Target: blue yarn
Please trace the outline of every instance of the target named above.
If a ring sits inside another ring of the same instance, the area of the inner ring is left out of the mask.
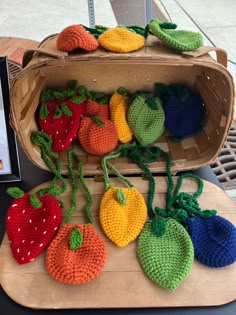
[[[165,125],[168,130],[176,137],[184,137],[195,133],[200,130],[202,125],[202,121],[204,116],[204,108],[203,103],[201,97],[197,94],[191,92],[190,96],[186,100],[182,100],[176,95],[169,95],[169,97],[165,104],[164,108],[165,116]]]
[[[236,229],[234,225],[230,222],[224,218],[220,216],[214,216],[210,218],[195,217],[188,220],[187,223],[188,232],[192,240],[194,248],[195,253],[195,257],[202,263],[210,267],[223,267],[231,264],[236,261]]]

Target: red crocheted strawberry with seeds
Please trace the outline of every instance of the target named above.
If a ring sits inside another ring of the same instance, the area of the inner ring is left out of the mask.
[[[10,188],[6,191],[12,196],[15,197],[7,211],[6,220],[6,228],[11,250],[14,258],[20,264],[25,264],[33,260],[40,255],[41,252],[48,246],[52,239],[54,237],[61,222],[62,216],[62,210],[58,201],[54,196],[47,194],[43,196],[24,194],[25,193],[16,187],[14,188]]]
[[[50,95],[47,89],[45,98],[44,96],[40,99],[42,100],[39,112],[38,122],[41,130],[48,134],[52,140],[52,146],[53,150],[59,152],[64,150],[69,147],[72,141],[76,139],[76,134],[79,128],[82,116],[85,110],[84,97],[76,94],[69,99],[65,99],[67,96],[67,94],[60,92],[54,91],[50,91]],[[52,98],[52,100],[48,100],[48,98]]]

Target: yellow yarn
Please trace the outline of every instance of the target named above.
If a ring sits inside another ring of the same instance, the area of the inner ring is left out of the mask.
[[[127,245],[137,237],[141,231],[146,221],[147,213],[147,208],[143,197],[134,187],[128,188],[119,188],[113,186],[106,191],[103,196],[101,201],[100,208],[100,220],[103,230],[109,239],[113,242],[119,247],[123,247]],[[126,200],[125,204],[120,202],[117,197],[117,190],[121,190]]]
[[[126,29],[121,28],[117,28],[109,29],[99,36],[98,40],[100,45],[101,46],[107,50],[110,51],[118,53],[126,53],[134,51],[140,49],[144,46],[144,37],[138,34],[132,32]]]
[[[118,138],[120,142],[125,143],[131,140],[133,135],[126,118],[126,115],[128,111],[128,97],[126,96],[120,95],[119,93],[115,92],[111,97],[109,103],[110,112],[111,116],[111,120],[112,120],[116,128],[118,134]]]

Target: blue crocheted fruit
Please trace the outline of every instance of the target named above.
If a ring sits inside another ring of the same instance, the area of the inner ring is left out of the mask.
[[[234,225],[230,222],[224,218],[219,216],[213,216],[215,217],[207,218],[195,217],[187,221],[188,232],[192,240],[194,248],[195,253],[195,257],[202,263],[210,267],[223,267],[231,264],[236,261],[236,229]]]

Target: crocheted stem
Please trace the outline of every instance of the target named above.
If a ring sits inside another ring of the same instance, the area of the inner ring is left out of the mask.
[[[99,116],[95,116],[92,118],[95,123],[99,126],[104,126],[104,122],[101,120]]]
[[[52,142],[50,137],[45,133],[41,131],[38,131],[31,135],[31,141],[35,144],[40,147],[41,151],[41,156],[45,163],[49,168],[55,176],[51,184],[51,187],[42,189],[36,192],[37,194],[42,195],[46,193],[50,194],[54,196],[58,196],[66,190],[66,184],[65,180],[61,174],[61,164],[60,160],[53,155],[52,150]],[[56,186],[56,180],[60,180],[62,184],[62,187]]]
[[[85,208],[85,211],[87,218],[92,225],[93,221],[92,216],[90,210],[92,203],[92,197],[87,186],[86,185],[84,181],[82,163],[77,156],[74,151],[71,150],[67,152],[68,167],[71,178],[72,186],[72,203],[65,220],[66,223],[69,223],[70,220],[72,215],[73,214],[76,207],[76,195],[78,190],[77,179],[75,175],[75,174],[72,162],[72,158],[74,158],[78,165],[78,171],[79,175],[80,183],[86,195],[88,201]]]
[[[116,158],[121,156],[121,150],[127,145],[124,145],[119,147],[119,149],[112,152],[103,157],[102,162],[102,166],[104,174],[105,188],[106,190],[115,185],[110,181],[108,172],[108,168],[114,172],[118,178],[119,178],[124,182],[130,187],[133,187],[133,184],[126,178],[111,164],[107,161],[107,160]]]

